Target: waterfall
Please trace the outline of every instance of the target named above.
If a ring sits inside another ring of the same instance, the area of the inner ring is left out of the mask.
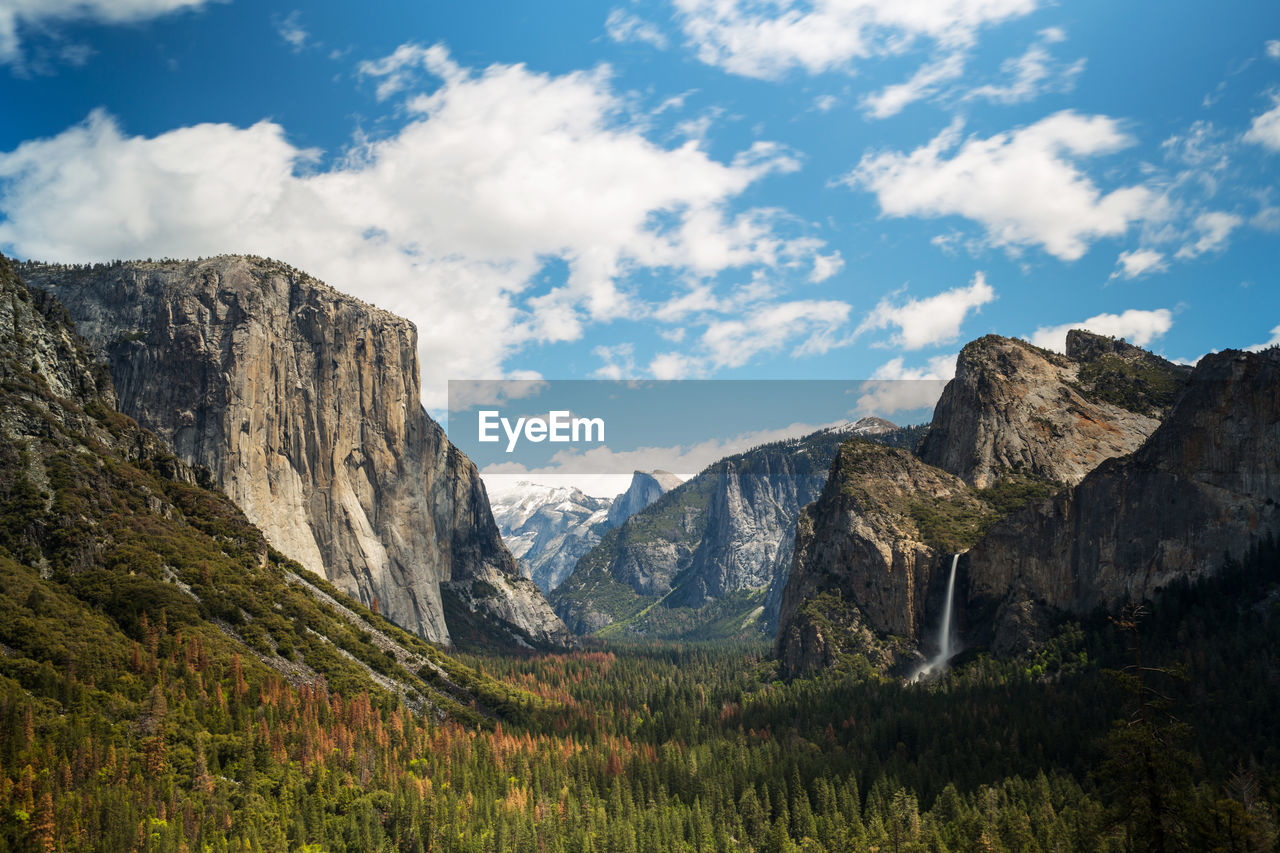
[[[939,637],[939,651],[935,656],[920,667],[911,677],[910,681],[916,681],[925,676],[941,670],[954,653],[951,644],[951,624],[953,607],[954,589],[957,571],[958,561],[960,554],[956,553],[952,558]]]
[[[951,656],[951,624],[954,589],[959,553],[953,555],[951,564],[939,641],[939,652],[937,660],[939,664],[945,663]]]

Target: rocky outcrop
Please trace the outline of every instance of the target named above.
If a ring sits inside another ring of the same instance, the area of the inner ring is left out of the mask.
[[[830,667],[856,655],[864,657],[878,670],[900,669],[912,658],[926,624],[926,602],[938,592],[948,554],[963,543],[948,541],[938,530],[936,519],[941,516],[959,528],[968,522],[975,531],[990,510],[968,485],[954,475],[925,464],[906,451],[852,438],[840,447],[821,497],[802,512],[797,525],[794,560],[781,602],[778,624],[777,647],[784,674],[790,677]]]
[[[792,560],[796,521],[802,508],[820,495],[832,460],[853,425],[844,429],[827,429],[799,439],[773,443],[718,461],[612,531],[580,560],[574,572],[553,596],[557,611],[574,630],[584,634],[617,623],[633,633],[651,636],[665,632],[664,624],[678,624],[683,636],[693,636],[707,619],[722,621],[729,636],[757,635],[772,630]],[[862,424],[877,441],[910,445],[919,437],[916,428],[900,429],[879,420]]]
[[[551,592],[571,573],[579,558],[600,540],[606,516],[614,500],[591,496],[574,487],[554,487],[522,482],[508,491],[492,497],[492,508],[495,520],[506,544],[520,565],[521,571],[547,593]]]
[[[57,294],[87,339],[106,357],[123,411],[163,437],[186,462],[208,468],[224,491],[279,550],[402,625],[436,642],[451,641],[442,588],[458,615],[492,638],[520,644],[557,644],[566,632],[531,582],[521,577],[493,522],[485,492],[474,465],[453,446],[420,405],[416,331],[410,322],[344,295],[286,265],[257,258],[224,256],[195,262],[123,263],[87,268],[27,264],[22,271],[32,284]]]
[[[990,335],[967,344],[958,356],[956,374],[943,391],[919,453],[923,461],[961,477],[973,486],[988,487],[1010,473],[1073,485],[1104,460],[1133,452],[1155,430],[1189,370],[1122,342],[1073,329],[1068,335],[1067,356],[1060,355],[1019,340]]]
[[[1280,350],[1253,354],[1229,351],[1203,357],[1165,421],[1135,454],[1103,463],[1073,489],[998,523],[968,556],[969,606],[987,628],[978,639],[1002,651],[1026,647],[1046,611],[1084,614],[1097,607],[1113,608],[1129,600],[1141,600],[1175,580],[1211,574],[1263,537],[1280,534]]]
[[[680,485],[682,481],[677,475],[661,470],[650,472],[635,471],[628,489],[614,499],[609,507],[606,519],[606,529],[620,526],[627,519],[651,505],[664,494]]]

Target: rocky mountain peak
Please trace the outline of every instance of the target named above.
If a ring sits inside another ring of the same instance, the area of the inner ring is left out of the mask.
[[[656,470],[651,472],[635,471],[627,491],[619,495],[610,506],[606,522],[606,527],[618,527],[628,518],[646,508],[664,494],[682,483],[681,478],[667,471]]]
[[[922,633],[926,602],[945,557],[966,545],[951,532],[962,528],[976,532],[989,509],[962,479],[926,464],[904,449],[887,447],[853,437],[840,446],[821,497],[802,511],[797,527],[794,558],[778,616],[778,652],[785,675],[792,676],[834,665],[851,653],[865,655],[879,670],[898,668],[913,656],[916,641]]]
[[[965,345],[957,359],[956,376],[947,384],[936,406],[931,426],[920,448],[921,459],[983,488],[1012,473],[1073,485],[1103,460],[1132,452],[1153,432],[1185,377],[1184,369],[1130,346],[1084,332],[1072,334],[1073,352],[1088,359],[1083,362],[1015,339],[989,335]]]
[[[524,574],[529,577],[545,592],[553,591],[572,570],[578,559],[599,541],[612,499],[591,496],[572,486],[548,486],[525,481],[492,497],[492,504],[495,520],[509,549],[516,558]]]

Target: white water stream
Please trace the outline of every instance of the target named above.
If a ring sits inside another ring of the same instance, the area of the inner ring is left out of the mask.
[[[939,651],[935,656],[920,667],[911,677],[911,681],[916,681],[935,672],[941,671],[953,654],[951,639],[951,627],[954,592],[958,561],[960,553],[954,554],[951,563],[943,614],[939,637]]]

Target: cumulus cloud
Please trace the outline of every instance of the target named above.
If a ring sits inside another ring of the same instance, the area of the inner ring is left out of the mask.
[[[1044,326],[1038,328],[1028,339],[1035,345],[1059,352],[1065,352],[1066,336],[1071,329],[1083,329],[1099,334],[1125,339],[1137,346],[1146,347],[1155,339],[1163,336],[1173,325],[1172,312],[1167,309],[1144,310],[1130,309],[1120,314],[1100,314],[1083,321],[1050,327]]]
[[[1164,256],[1161,252],[1150,249],[1143,248],[1130,251],[1121,252],[1117,259],[1117,267],[1111,278],[1122,277],[1126,279],[1133,279],[1147,274],[1166,270],[1168,266]]]
[[[744,319],[721,320],[710,323],[700,339],[712,368],[743,366],[759,353],[778,350],[791,346],[793,356],[820,355],[848,342],[839,332],[846,325],[851,307],[847,303],[831,300],[799,300],[762,306],[750,311]]]
[[[1268,58],[1274,60],[1280,60],[1280,40],[1268,40],[1265,44],[1265,53]]]
[[[648,372],[657,379],[672,379],[705,376],[719,369],[741,367],[762,354],[788,350],[792,358],[820,355],[852,343],[854,336],[847,331],[851,305],[839,300],[783,300],[765,283],[757,281],[724,297],[717,296],[707,284],[699,285],[657,307],[652,316],[664,322],[675,322],[690,319],[704,328],[688,350],[658,353],[649,363]],[[685,339],[687,328],[682,327],[677,335],[666,336],[675,343]]]
[[[898,330],[891,339],[891,344],[907,351],[955,341],[966,315],[995,299],[994,289],[987,283],[983,272],[976,272],[969,286],[955,288],[927,298],[896,304],[892,297],[882,299],[857,328],[856,333],[893,328]]]
[[[1274,151],[1280,151],[1280,99],[1278,99],[1275,106],[1270,110],[1254,117],[1249,130],[1242,136],[1245,141],[1257,144]]]
[[[605,22],[606,31],[612,40],[619,43],[639,43],[648,44],[660,50],[665,49],[668,43],[666,37],[657,26],[621,9],[613,9]]]
[[[876,194],[884,215],[937,217],[957,214],[983,225],[990,243],[1013,250],[1035,244],[1064,261],[1080,258],[1095,239],[1120,235],[1145,214],[1154,194],[1143,186],[1123,187],[1104,194],[1076,163],[1077,159],[1111,153],[1134,144],[1113,118],[1062,111],[1029,126],[985,138],[973,137],[961,141],[961,125],[958,121],[921,148],[908,153],[886,152],[868,154],[842,182],[854,187],[865,187]]]
[[[872,414],[887,418],[898,412],[930,408],[935,405],[947,382],[954,377],[957,354],[951,353],[930,358],[924,365],[906,368],[903,357],[894,358],[876,370],[871,381],[864,383],[854,409],[854,414],[860,416]]]
[[[0,5],[0,64],[12,63],[21,60],[21,41],[19,32],[22,26],[45,26],[61,22],[82,21],[94,21],[111,24],[130,23],[164,15],[182,9],[195,9],[205,5],[212,0],[4,0]]]
[[[1037,7],[1039,0],[832,0],[755,2],[751,0],[674,0],[684,33],[703,62],[739,75],[775,80],[795,68],[813,74],[834,70],[849,70],[855,60],[902,53],[923,40],[951,50],[972,44],[980,28],[1029,14]]]
[[[316,153],[293,146],[280,126],[267,120],[247,128],[204,123],[151,137],[129,136],[103,111],[52,138],[29,141],[0,158],[0,242],[22,256],[65,261],[246,252],[277,257],[418,323],[426,403],[439,406],[446,378],[502,377],[504,360],[520,346],[578,338],[586,324],[648,312],[626,285],[630,273],[657,267],[691,280],[736,268],[771,271],[777,277],[806,275],[822,243],[780,234],[795,223],[768,210],[729,211],[738,196],[763,176],[795,165],[784,150],[761,143],[727,163],[714,160],[692,143],[665,149],[620,118],[622,103],[603,73],[537,74],[522,66],[495,65],[476,73],[456,67],[443,49],[412,53],[440,71],[443,81],[431,95],[413,99],[409,122],[388,138],[364,142],[336,165],[321,165]],[[548,284],[538,274],[552,258],[563,263],[568,275]],[[397,59],[378,66],[388,76],[407,66]]]
[[[838,274],[844,268],[844,261],[839,251],[826,255],[815,255],[813,259],[813,266],[808,280],[813,283],[820,283]]]

